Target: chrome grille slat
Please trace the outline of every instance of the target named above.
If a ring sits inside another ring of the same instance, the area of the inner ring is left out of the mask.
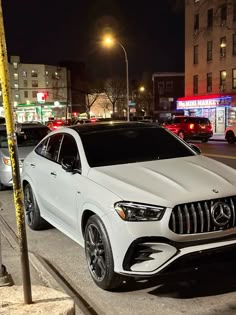
[[[186,233],[189,234],[190,234],[191,225],[190,224],[190,216],[189,214],[187,205],[185,205],[184,208],[185,215],[186,221]]]
[[[204,226],[204,221],[202,208],[200,202],[198,202],[197,206],[199,211],[200,219],[200,230],[202,234]]]
[[[236,228],[236,196],[231,196],[229,197],[221,198],[209,200],[205,200],[189,203],[176,205],[173,209],[170,218],[169,223],[169,227],[174,233],[181,234],[186,234],[207,233],[216,231],[220,231],[232,228]],[[212,216],[215,212],[214,204],[219,203],[225,203],[227,208],[231,213],[231,217],[229,217],[228,222],[224,225],[219,225],[214,221]]]
[[[181,211],[181,207],[179,205],[178,210],[178,215],[179,229],[179,233],[182,234],[183,234],[183,216]]]
[[[208,206],[206,200],[204,203],[205,213],[206,211],[207,223],[207,232],[211,231],[210,230],[210,210]]]
[[[197,217],[195,208],[193,202],[191,205],[191,209],[193,220],[193,232],[194,234],[197,233]]]

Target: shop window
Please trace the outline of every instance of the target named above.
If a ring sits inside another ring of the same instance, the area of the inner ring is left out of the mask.
[[[197,34],[199,31],[199,14],[195,14],[194,17],[194,34]]]
[[[194,64],[198,64],[198,45],[195,45],[194,47],[194,51],[193,62]]]
[[[232,69],[232,89],[236,89],[236,69]]]
[[[207,73],[207,92],[212,92],[212,73]]]
[[[220,87],[220,92],[224,92],[226,87],[226,78],[227,74],[225,70],[221,70],[223,71],[220,71],[220,85],[219,89]]]
[[[34,70],[32,70],[31,73],[31,77],[38,77],[38,71]]]
[[[198,75],[194,75],[193,78],[193,93],[196,94],[198,93]]]
[[[32,96],[33,98],[37,98],[37,91],[32,91]]]
[[[207,28],[212,28],[213,24],[213,8],[209,9],[208,8],[207,17]]]
[[[233,49],[232,54],[235,55],[236,55],[236,34],[231,35],[233,36],[232,43],[233,41],[232,46]]]
[[[24,98],[28,98],[28,91],[24,91]]]
[[[226,37],[222,37],[221,39],[220,37],[220,57],[222,58],[226,57]]]
[[[25,70],[22,71],[22,76],[25,77],[27,77],[27,71]]]
[[[38,80],[32,80],[32,87],[38,87]]]
[[[28,87],[28,82],[29,81],[25,80],[23,82],[24,87]]]
[[[212,54],[213,46],[213,42],[212,41],[208,41],[207,44],[207,61],[211,61],[212,59]]]

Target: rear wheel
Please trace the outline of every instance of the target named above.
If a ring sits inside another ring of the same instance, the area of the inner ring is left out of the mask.
[[[235,142],[235,136],[233,132],[231,131],[229,132],[227,132],[226,137],[226,139],[229,144],[234,144]]]
[[[207,138],[203,138],[200,140],[204,143],[208,142],[209,139]]]
[[[29,227],[33,230],[40,230],[46,228],[49,224],[41,217],[40,212],[35,196],[31,187],[28,183],[24,188],[24,203],[25,209],[26,221]]]
[[[89,218],[85,230],[85,250],[88,267],[91,275],[94,281],[99,287],[103,289],[108,290],[114,289],[122,285],[123,277],[119,275],[114,272],[114,264],[112,252],[111,247],[107,233],[104,225],[100,218],[96,215],[94,215]]]

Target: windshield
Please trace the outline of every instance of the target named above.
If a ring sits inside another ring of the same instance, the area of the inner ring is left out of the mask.
[[[167,159],[183,157],[195,155],[195,154],[189,147],[176,137],[164,129],[162,128],[147,127],[147,128],[116,129],[90,132],[80,134],[84,146],[85,152],[88,162],[91,167],[103,166],[138,162]]]
[[[21,130],[22,131],[16,133],[17,139],[17,143],[18,147],[23,147],[36,146],[42,138],[48,134],[48,128],[46,127],[42,127],[38,128],[25,128]],[[1,130],[0,133],[0,148],[8,148],[7,135],[6,130]]]

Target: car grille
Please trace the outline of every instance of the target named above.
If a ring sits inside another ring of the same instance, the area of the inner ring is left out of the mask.
[[[228,229],[236,226],[235,210],[236,206],[236,195],[231,197],[223,198],[220,199],[208,200],[190,203],[178,205],[173,208],[170,219],[169,223],[169,227],[174,233],[179,234],[191,234],[211,232]],[[223,208],[222,203],[227,209],[226,217],[224,215],[225,211],[221,210]],[[220,221],[220,216],[222,220],[221,225],[217,224],[218,221]],[[217,204],[222,204],[216,209]]]

